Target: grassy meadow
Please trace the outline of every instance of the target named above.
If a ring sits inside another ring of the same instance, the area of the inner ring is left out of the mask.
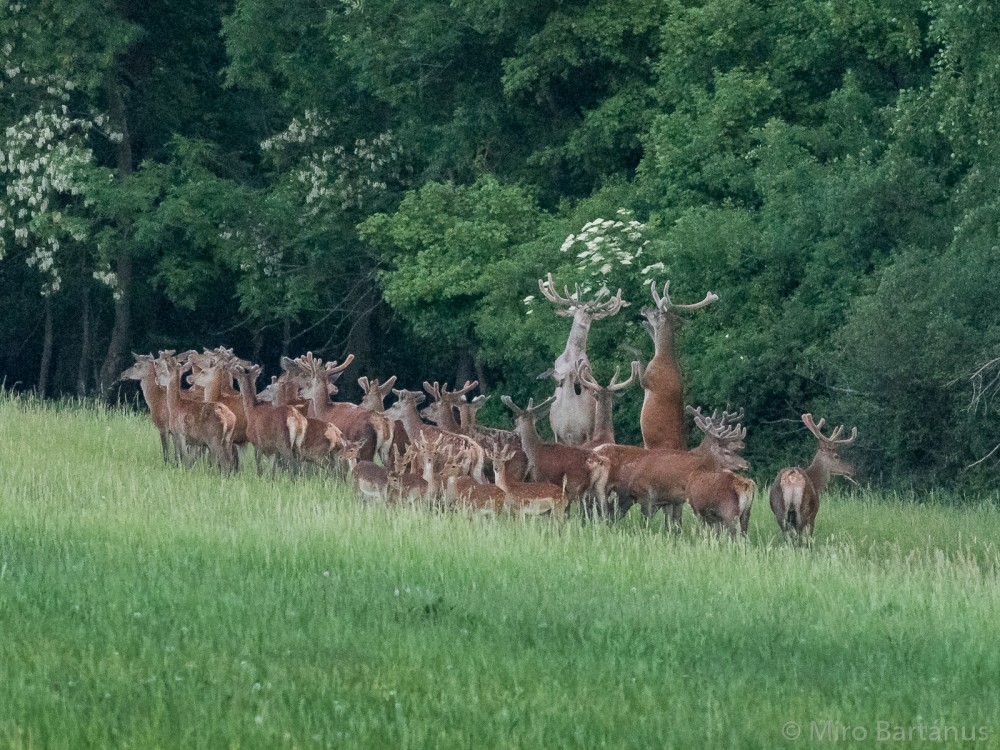
[[[826,496],[811,547],[790,546],[780,539],[764,493],[757,497],[747,543],[711,537],[686,512],[684,532],[674,536],[631,515],[617,526],[477,521],[409,509],[363,508],[336,482],[319,476],[260,480],[248,470],[229,478],[200,465],[189,471],[163,465],[156,432],[145,416],[87,406],[47,405],[1,397],[0,422],[0,748],[558,748],[765,748],[826,746],[1000,746],[1000,500],[995,496],[951,506],[946,496],[914,498],[862,493]]]

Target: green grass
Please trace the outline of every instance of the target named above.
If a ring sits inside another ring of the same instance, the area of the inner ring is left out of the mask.
[[[747,544],[704,534],[688,512],[680,536],[648,527],[632,515],[614,528],[570,523],[471,522],[445,514],[359,506],[339,484],[319,477],[263,481],[247,472],[227,479],[200,465],[189,471],[163,465],[155,432],[144,416],[70,405],[44,406],[3,397],[0,411],[0,747],[31,748],[667,747],[758,748],[818,746],[825,722],[848,737],[862,727],[876,748],[878,720],[911,731],[915,746],[938,747],[932,729],[985,727],[984,747],[1000,745],[1000,656],[995,644],[1000,612],[1000,515],[997,496],[954,508],[945,494],[927,501],[873,494],[825,497],[814,544],[797,548],[781,541],[765,495],[758,496]],[[802,737],[791,743],[781,733],[790,720],[802,725]]]

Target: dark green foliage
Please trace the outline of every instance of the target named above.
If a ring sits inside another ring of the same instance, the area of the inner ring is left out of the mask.
[[[88,385],[124,329],[130,348],[229,344],[273,367],[280,353],[357,354],[356,375],[399,375],[401,385],[479,378],[486,389],[523,399],[548,395],[552,383],[535,379],[562,349],[569,326],[538,294],[537,280],[552,271],[558,285],[621,288],[630,306],[591,330],[590,353],[600,381],[651,344],[637,322],[651,281],[666,282],[681,303],[715,291],[721,301],[685,319],[677,339],[690,403],[710,408],[743,406],[750,430],[747,454],[761,474],[806,459],[814,447],[798,421],[804,411],[860,427],[856,457],[864,478],[906,485],[996,481],[1000,454],[966,470],[1000,442],[1000,413],[986,398],[971,408],[973,371],[1000,355],[1000,306],[995,304],[1000,237],[1000,143],[995,136],[1000,90],[997,8],[954,0],[867,2],[700,0],[693,2],[455,2],[222,0],[207,4],[45,0],[28,13],[0,9],[0,29],[17,42],[2,57],[36,77],[2,72],[0,128],[47,105],[44,75],[72,78],[74,112],[112,115],[107,130],[123,129],[122,144],[92,133],[84,196],[58,196],[66,219],[87,232],[56,255],[64,286],[50,304],[56,322],[50,383],[57,393]],[[23,248],[2,257],[0,285],[7,306],[0,331],[7,382],[37,383],[44,312],[40,276]],[[131,320],[92,273],[129,269]],[[618,411],[619,439],[638,441],[639,389],[627,393]],[[482,418],[508,424],[509,415],[493,398]],[[13,182],[9,171],[0,174],[0,196]],[[8,249],[16,227],[1,226]]]

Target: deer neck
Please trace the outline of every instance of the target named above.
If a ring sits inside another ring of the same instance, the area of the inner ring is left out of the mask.
[[[239,394],[248,423],[251,421],[254,409],[257,405],[256,395],[253,386],[248,375],[242,374],[238,374],[237,379],[239,387]]]
[[[510,487],[507,479],[506,470],[506,462],[494,462],[493,467],[494,467],[495,483],[497,487],[498,487],[506,493],[510,493]]]
[[[658,323],[654,328],[653,332],[654,350],[654,357],[660,359],[664,359],[672,362],[676,362],[674,321],[669,318],[669,316],[664,316],[663,320]]]
[[[155,412],[167,408],[167,392],[165,388],[157,383],[155,371],[151,368],[148,371],[144,372],[139,382],[145,400],[151,412]]]
[[[420,435],[422,424],[416,405],[412,400],[406,400],[402,409],[401,420],[407,436],[410,440],[414,440]]]
[[[180,369],[173,369],[170,373],[165,390],[165,398],[168,414],[172,420],[174,415],[179,408],[180,396],[180,383],[181,373]]]
[[[592,320],[592,314],[583,310],[578,310],[575,314],[565,349],[557,360],[556,365],[557,374],[564,375],[574,369],[579,358],[586,359],[587,344]]]
[[[209,377],[208,382],[204,387],[204,400],[210,402],[216,402],[222,399],[223,389],[224,372],[222,367],[215,367],[210,378]]]
[[[423,470],[422,477],[427,484],[428,494],[433,495],[437,493],[438,485],[438,477],[434,469],[434,465],[433,458],[429,457],[425,457],[423,461]]]
[[[816,489],[820,493],[825,491],[830,481],[831,473],[823,458],[822,453],[818,451],[815,455],[810,465],[806,468],[805,472]]]
[[[594,430],[590,442],[611,443],[615,442],[613,423],[613,392],[603,390],[595,395],[596,401]]]
[[[325,387],[325,383],[321,378],[313,377],[310,382],[310,395],[308,399],[309,406],[308,411],[308,416],[319,419],[323,418],[323,414],[327,411],[332,404],[328,391]]]
[[[540,438],[535,427],[534,423],[527,419],[518,418],[515,427],[515,433],[520,437],[522,449],[527,457],[530,466],[534,467],[536,463],[537,450],[541,442]]]

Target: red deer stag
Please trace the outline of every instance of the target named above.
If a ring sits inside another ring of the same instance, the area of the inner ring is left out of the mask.
[[[291,471],[297,470],[301,448],[307,428],[306,418],[293,407],[277,406],[259,401],[256,396],[255,383],[262,369],[256,364],[246,369],[236,364],[230,364],[229,369],[237,381],[247,424],[248,441],[254,446],[255,460],[258,476],[263,474],[262,458],[265,454],[271,457],[271,476],[274,477],[279,457]]]
[[[350,353],[343,363],[325,362],[309,352],[304,356],[292,360],[286,357],[281,360],[281,367],[300,382],[300,394],[308,403],[307,416],[333,423],[340,429],[345,440],[363,443],[360,460],[371,461],[386,440],[387,432],[376,428],[371,411],[355,404],[331,401],[330,396],[338,391],[333,383],[352,362],[355,357]],[[385,420],[379,420],[379,426]]]
[[[595,418],[591,439],[584,445],[591,448],[608,443],[615,444],[613,421],[613,408],[614,400],[639,376],[640,362],[635,360],[631,364],[631,375],[626,381],[618,381],[621,369],[617,366],[610,382],[607,386],[601,386],[593,376],[589,362],[580,361],[578,368],[578,380],[582,386],[591,392],[596,401]]]
[[[640,425],[645,447],[684,450],[688,448],[684,412],[683,382],[674,347],[674,332],[676,324],[675,310],[697,310],[719,299],[714,293],[708,292],[701,302],[690,304],[674,304],[669,297],[669,281],[664,284],[662,297],[657,294],[656,282],[651,282],[651,292],[655,307],[645,308],[641,311],[645,319],[643,325],[654,341],[654,355],[640,376],[640,382],[644,390],[644,400],[640,416]]]
[[[573,321],[565,349],[556,360],[553,368],[538,377],[553,377],[556,382],[555,399],[548,415],[556,442],[568,445],[579,445],[591,439],[594,422],[596,403],[593,395],[578,382],[578,365],[581,361],[589,363],[587,352],[587,340],[592,322],[615,315],[627,303],[623,302],[620,289],[613,297],[606,287],[598,291],[594,299],[586,302],[582,301],[583,292],[578,284],[572,296],[564,286],[564,296],[558,295],[550,272],[545,280],[539,280],[539,288],[544,297],[557,306],[556,312],[559,316],[572,317]]]
[[[564,488],[568,504],[577,501],[584,501],[585,496],[591,495],[600,509],[604,506],[607,472],[595,472],[587,460],[595,453],[587,448],[543,442],[536,428],[537,416],[556,399],[554,395],[536,406],[531,399],[523,410],[515,404],[509,396],[503,395],[500,400],[515,414],[515,432],[518,436],[529,463],[528,475],[533,481],[550,483]]]
[[[432,384],[427,381],[423,381],[423,389],[435,400],[420,412],[421,416],[432,421],[439,427],[450,432],[462,433],[461,427],[455,418],[455,412],[461,404],[466,402],[466,394],[478,386],[478,381],[467,381],[462,388],[454,391],[449,391],[447,382],[443,387],[436,381]]]
[[[818,424],[814,422],[811,414],[807,413],[800,417],[807,428],[820,443],[810,465],[806,468],[794,467],[781,470],[770,487],[770,504],[782,532],[810,535],[813,531],[815,520],[819,507],[820,494],[827,488],[831,476],[840,475],[850,480],[853,475],[853,467],[838,456],[838,449],[854,442],[857,437],[857,428],[853,426],[850,438],[839,439],[845,427],[839,424],[827,438],[821,431],[826,419],[821,418]]]
[[[178,449],[179,457],[189,466],[193,460],[189,446],[205,446],[223,471],[230,472],[235,468],[233,440],[236,418],[232,411],[224,405],[183,399],[181,395],[181,376],[191,367],[190,363],[180,361],[164,350],[158,360],[154,360],[157,370],[157,382],[166,389],[166,402],[169,419],[170,432]]]
[[[335,456],[344,448],[345,443],[341,430],[333,423],[306,416],[306,429],[299,453],[302,461],[316,465],[322,468],[333,468]],[[272,377],[272,383],[257,395],[258,400],[275,406],[292,407],[302,413],[304,406],[298,399],[298,388],[287,372],[278,378]]]
[[[680,527],[683,508],[688,496],[688,485],[697,475],[707,472],[746,469],[750,464],[736,452],[742,449],[746,429],[728,423],[729,413],[725,414],[722,420],[701,416],[699,410],[691,410],[699,427],[706,435],[701,445],[691,451],[678,451],[670,449],[638,449],[625,446],[603,446],[597,451],[612,460],[610,487],[618,496],[617,516],[623,515],[633,504],[639,504],[644,515],[650,519],[662,507],[669,524]]]
[[[757,490],[756,483],[750,479],[728,470],[698,472],[687,481],[686,496],[688,503],[697,517],[711,527],[717,530],[724,528],[734,537],[739,535],[746,536],[752,504]]]

